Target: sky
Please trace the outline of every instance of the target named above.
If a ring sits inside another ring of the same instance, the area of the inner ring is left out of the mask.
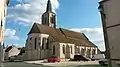
[[[98,46],[101,51],[105,50],[104,43],[103,33],[101,23],[101,19],[100,14],[98,8],[99,4],[97,3],[100,1],[96,0],[51,0],[52,5],[52,9],[57,15],[57,27],[65,28],[71,30],[78,32],[81,32],[85,34],[89,39],[91,41],[96,45]],[[7,9],[7,18],[6,22],[5,39],[5,45],[12,45],[12,44],[20,47],[25,46],[26,38],[27,40],[27,35],[31,28],[34,22],[42,24],[41,23],[41,15],[45,12],[47,0],[10,0],[10,3]]]

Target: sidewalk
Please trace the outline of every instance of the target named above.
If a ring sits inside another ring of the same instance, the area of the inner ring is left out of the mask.
[[[98,61],[85,61],[87,62],[81,61],[65,61],[67,62],[63,61],[58,63],[59,62],[52,63],[44,62],[44,60],[39,60],[41,61],[25,61],[25,63],[29,63],[41,65],[50,66],[72,66],[85,65],[98,65],[99,64]]]

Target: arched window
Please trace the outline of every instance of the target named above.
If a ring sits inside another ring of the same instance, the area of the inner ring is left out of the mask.
[[[83,55],[84,57],[85,49],[83,48],[81,48],[81,55]]]
[[[53,55],[55,55],[55,46],[53,44]]]
[[[78,46],[78,54],[80,54],[80,48]]]
[[[38,45],[40,48],[41,43],[39,41]]]
[[[49,49],[49,38],[47,38],[46,49]]]
[[[35,38],[34,47],[35,50],[37,46],[37,38]]]
[[[55,15],[52,15],[50,19],[51,19],[51,23],[53,23],[54,25],[55,21]]]
[[[30,37],[30,40],[32,40],[32,37]]]
[[[65,55],[65,45],[63,45],[63,52]]]
[[[94,55],[96,51],[97,50],[93,49],[92,55]]]
[[[70,48],[71,50],[71,55],[72,53],[72,44]]]
[[[45,39],[43,37],[42,42],[42,49],[44,49],[44,43]]]
[[[79,53],[79,47],[77,45],[75,49],[77,54]]]

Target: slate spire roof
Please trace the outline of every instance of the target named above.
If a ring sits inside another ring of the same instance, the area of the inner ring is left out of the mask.
[[[46,12],[50,12],[48,11],[52,12],[52,9],[51,2],[52,1],[48,0],[47,5],[47,7]]]

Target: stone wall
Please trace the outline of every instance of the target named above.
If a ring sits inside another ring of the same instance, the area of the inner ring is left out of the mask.
[[[90,58],[92,58],[93,55],[98,53],[97,52],[98,49],[94,47],[90,47],[80,46],[76,46],[75,49],[75,55],[80,55]]]
[[[60,47],[60,58],[66,59],[64,58],[68,59],[73,58],[75,53],[75,47],[74,49],[75,45],[74,44],[66,43],[59,43]],[[65,52],[63,52],[64,48],[63,50],[63,45],[65,48]],[[71,53],[71,48],[69,47],[72,47],[72,51]]]

